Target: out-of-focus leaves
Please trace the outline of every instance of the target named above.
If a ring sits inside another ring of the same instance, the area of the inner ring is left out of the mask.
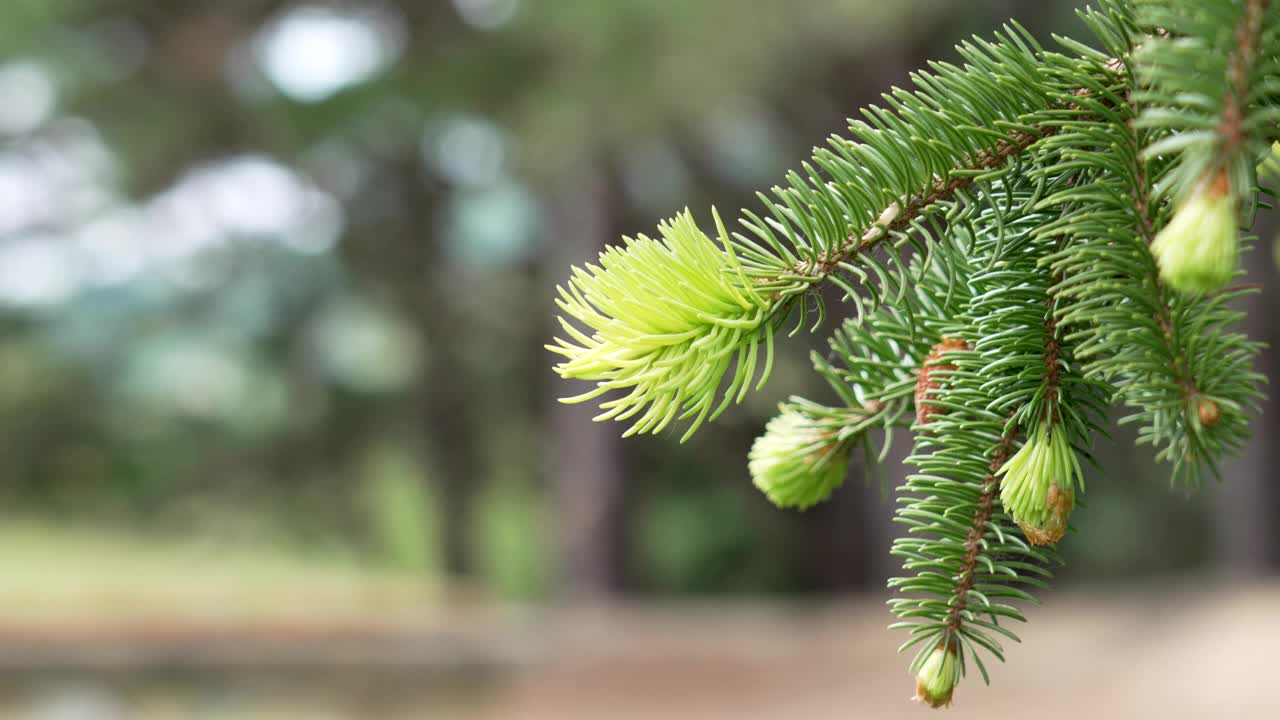
[[[634,234],[636,215],[663,216],[708,197],[739,203],[856,108],[850,89],[868,76],[897,77],[915,63],[913,38],[949,17],[974,29],[990,27],[993,3],[855,0],[736,0],[489,3],[516,8],[508,15],[451,0],[164,2],[146,0],[10,0],[0,3],[0,96],[8,67],[10,130],[0,121],[0,258],[25,257],[0,269],[31,302],[0,292],[0,498],[74,517],[86,514],[146,525],[230,516],[261,522],[317,547],[360,547],[374,557],[423,573],[439,572],[450,480],[473,489],[467,534],[477,574],[510,598],[540,598],[554,578],[551,539],[562,519],[548,516],[545,443],[547,296],[537,260],[565,241],[543,199],[561,189],[566,169],[585,161],[600,170],[596,201],[607,205],[605,235]],[[657,459],[630,488],[626,514],[636,585],[676,591],[794,587],[799,546],[783,546],[716,477],[747,483],[742,452],[721,462],[693,465]],[[808,380],[807,362],[779,356],[774,385],[797,391]],[[734,419],[744,436],[777,399],[759,395]],[[293,26],[290,42],[268,47],[297,15],[336,18],[339,24]],[[1025,3],[1020,15],[1055,11],[1069,3]],[[734,424],[708,443],[730,445]],[[367,12],[365,29],[340,23]],[[628,445],[626,451],[649,456],[652,446]]]
[[[373,532],[380,545],[380,550],[392,566],[423,573],[431,573],[439,569],[439,506],[420,467],[411,457],[393,445],[379,445],[369,449],[365,462],[362,491]]]

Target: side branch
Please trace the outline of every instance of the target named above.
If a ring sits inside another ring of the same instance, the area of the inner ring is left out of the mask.
[[[1223,114],[1217,130],[1224,143],[1224,150],[1229,154],[1233,154],[1243,147],[1245,141],[1244,132],[1244,116],[1249,88],[1249,82],[1257,57],[1263,17],[1269,5],[1269,0],[1245,0],[1242,17],[1235,30],[1236,45],[1229,57],[1227,71],[1228,89],[1224,99]]]
[[[958,579],[955,588],[955,600],[947,610],[946,629],[949,639],[955,639],[964,621],[963,615],[968,605],[968,595],[975,582],[979,557],[988,525],[995,511],[995,506],[1000,486],[1000,478],[997,473],[1011,455],[1014,441],[1019,431],[1018,426],[1012,426],[1004,433],[989,465],[987,474],[981,489],[977,507],[970,522],[964,546],[965,550]]]
[[[1199,391],[1190,370],[1189,362],[1184,356],[1170,308],[1167,290],[1157,271],[1152,271],[1149,276],[1156,292],[1157,309],[1154,318],[1161,331],[1161,337],[1170,357],[1174,358],[1173,367],[1174,374],[1187,399],[1194,399]],[[1132,200],[1137,217],[1136,230],[1148,249],[1156,236],[1150,217],[1151,200],[1150,195],[1150,184],[1147,178],[1146,165],[1138,154],[1134,152],[1132,172],[1136,180],[1133,186]],[[1129,138],[1135,148],[1141,147],[1137,131],[1131,118],[1128,123]]]
[[[1000,168],[1011,158],[1025,151],[1038,141],[1057,132],[1058,128],[1044,128],[1037,132],[1015,131],[997,142],[994,149],[975,154],[972,161],[955,169],[966,173],[946,179],[938,178],[924,194],[913,197],[903,206],[901,202],[891,203],[870,227],[854,229],[849,235],[845,244],[835,251],[819,259],[798,263],[794,269],[797,274],[817,278],[825,277],[841,264],[861,252],[872,249],[897,232],[904,230],[922,213],[932,205],[949,200],[960,190],[971,186],[975,181],[976,174]]]

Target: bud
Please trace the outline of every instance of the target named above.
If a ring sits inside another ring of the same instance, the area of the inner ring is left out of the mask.
[[[960,663],[954,648],[954,643],[946,644],[940,643],[929,655],[921,665],[916,674],[916,691],[915,700],[926,704],[933,708],[950,706],[954,689],[960,679]]]
[[[1057,543],[1066,532],[1069,515],[1074,506],[1075,487],[1078,482],[1083,490],[1083,473],[1065,431],[1061,426],[1046,422],[1039,425],[1031,434],[1024,446],[997,471],[997,476],[1003,476],[1001,483],[1001,502],[1022,530],[1028,541],[1036,546]]]
[[[749,454],[749,469],[753,482],[777,506],[804,509],[823,500],[845,480],[849,452],[838,439],[839,423],[791,408],[786,408],[768,423],[764,434],[755,440]]]
[[[1213,427],[1217,425],[1221,418],[1221,411],[1219,405],[1211,399],[1206,397],[1199,397],[1196,407],[1198,418],[1202,426],[1207,427]]]
[[[915,391],[916,418],[917,424],[924,425],[931,421],[934,416],[944,411],[941,407],[927,402],[932,393],[940,387],[940,382],[933,376],[936,371],[951,371],[956,369],[954,364],[939,362],[946,351],[965,350],[973,348],[965,340],[956,338],[943,338],[931,350],[919,369]]]
[[[1177,209],[1171,221],[1158,233],[1150,247],[1158,262],[1161,276],[1172,288],[1186,292],[1202,293],[1216,290],[1227,284],[1236,273],[1238,246],[1234,198],[1227,173],[1221,170],[1208,181],[1200,183]]]

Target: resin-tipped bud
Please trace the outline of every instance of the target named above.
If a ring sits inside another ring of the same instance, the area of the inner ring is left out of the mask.
[[[1238,243],[1235,215],[1235,200],[1227,173],[1219,170],[1211,179],[1198,185],[1178,207],[1171,221],[1158,233],[1150,248],[1158,261],[1161,277],[1172,287],[1183,292],[1204,293],[1220,289],[1231,280],[1237,269]]]
[[[1001,500],[1004,507],[1022,530],[1028,541],[1036,546],[1057,543],[1066,532],[1070,513],[1074,506],[1076,484],[1083,490],[1083,473],[1064,429],[1051,423],[1041,423],[1031,434],[1022,448],[996,472],[1001,477]]]
[[[915,700],[935,708],[950,706],[954,689],[959,682],[961,675],[960,663],[953,643],[950,647],[940,643],[927,657],[916,672],[916,691]]]
[[[755,440],[749,454],[749,471],[754,484],[777,506],[803,509],[822,501],[844,481],[848,462],[848,449],[838,439],[839,426],[837,422],[787,407],[768,423],[764,434]]]

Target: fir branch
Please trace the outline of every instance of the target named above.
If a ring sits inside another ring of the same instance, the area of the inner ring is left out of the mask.
[[[1061,343],[1053,315],[1049,275],[1037,262],[1045,247],[1058,242],[1035,237],[1044,218],[1035,210],[1038,196],[1034,185],[1018,178],[1016,188],[992,188],[1011,199],[1005,211],[984,213],[973,226],[977,235],[968,241],[970,265],[962,266],[969,295],[951,327],[943,329],[942,336],[972,339],[970,347],[954,344],[942,356],[947,364],[930,375],[942,383],[928,397],[940,410],[917,425],[916,450],[907,461],[920,469],[905,482],[897,520],[911,527],[908,536],[896,540],[892,553],[904,559],[904,570],[915,574],[895,578],[888,583],[902,595],[889,602],[912,636],[903,648],[922,643],[911,668],[926,673],[935,648],[951,648],[963,672],[970,662],[986,677],[979,650],[1003,659],[997,636],[1018,639],[999,619],[1024,620],[1020,611],[999,599],[1034,600],[1020,585],[1042,587],[1057,556],[1050,550],[1031,546],[1060,538],[1033,521],[1022,533],[1013,524],[1030,518],[1040,523],[1043,513],[1013,517],[1001,494],[1007,480],[1001,480],[1023,428],[1048,424],[1041,418],[1052,417],[1062,426],[1057,436],[1085,438],[1093,425],[1091,385],[1070,370],[1069,352]],[[1031,507],[1045,494],[1034,489],[1025,495]],[[1068,477],[1059,477],[1066,493]]]
[[[835,137],[763,200],[763,217],[746,210],[732,234],[717,219],[714,240],[686,214],[661,227],[661,240],[639,237],[582,269],[560,290],[566,340],[556,340],[560,374],[597,382],[579,401],[618,391],[600,418],[635,419],[630,432],[657,432],[676,419],[694,419],[684,437],[767,377],[774,333],[799,302],[802,322],[818,281],[837,285],[856,310],[832,336],[830,354],[812,359],[841,402],[837,408],[793,397],[750,452],[754,482],[778,505],[807,508],[842,483],[850,451],[860,444],[870,454],[869,430],[884,429],[883,458],[896,428],[911,425],[915,441],[895,520],[909,528],[892,546],[907,576],[891,579],[896,627],[909,628],[918,698],[936,708],[947,704],[969,661],[986,677],[983,655],[1004,659],[999,637],[1018,640],[1003,621],[1025,619],[1014,603],[1035,601],[1025,587],[1044,588],[1071,511],[1084,479],[1080,464],[1112,400],[1129,405],[1140,439],[1191,483],[1246,440],[1263,378],[1252,367],[1260,346],[1230,327],[1242,316],[1228,304],[1252,287],[1239,285],[1218,292],[1235,274],[1235,224],[1258,204],[1252,166],[1280,122],[1280,16],[1268,0],[1095,0],[1097,8],[1080,13],[1102,49],[1059,38],[1065,53],[1047,52],[1017,25],[990,41],[975,39],[959,46],[964,66],[938,63],[912,77],[916,91],[895,89],[850,124],[851,139]],[[1230,244],[1197,243],[1197,239],[1229,235]]]
[[[1142,109],[1137,121],[1140,128],[1157,131],[1152,143],[1143,149],[1147,157],[1176,159],[1173,171],[1155,182],[1153,193],[1158,199],[1170,194],[1182,205],[1221,172],[1226,173],[1226,186],[1235,202],[1242,199],[1254,185],[1254,165],[1268,148],[1268,139],[1280,118],[1276,81],[1280,80],[1280,21],[1269,0],[1136,0],[1138,25],[1151,34],[1134,57],[1139,82],[1137,100]]]
[[[901,259],[891,250],[883,262],[869,252],[891,240],[895,249],[908,243],[925,254],[933,250],[946,225],[963,224],[980,204],[967,191],[980,191],[980,180],[1009,169],[1011,162],[1041,138],[1036,115],[1045,111],[1050,101],[1037,79],[1043,71],[1043,51],[1024,29],[1013,25],[992,42],[976,38],[959,46],[965,66],[933,62],[930,71],[912,75],[916,91],[896,89],[883,96],[888,107],[868,107],[849,127],[854,140],[832,137],[828,148],[816,149],[810,163],[802,163],[803,173],[788,173],[786,186],[772,188],[772,197],[761,194],[764,218],[745,210],[741,224],[748,233],[735,234],[748,271],[762,291],[777,299],[799,295],[802,304],[809,299],[808,287],[823,279],[841,287],[860,315],[892,295],[898,301],[915,278],[907,277]],[[837,268],[860,281],[865,293],[859,291]]]
[[[596,388],[568,400],[589,401],[615,390],[625,394],[601,402],[601,419],[634,420],[626,434],[661,431],[674,420],[693,418],[685,437],[767,378],[768,361],[757,383],[752,378],[759,345],[771,349],[774,329],[799,305],[802,322],[810,299],[816,301],[822,318],[821,298],[806,290],[826,279],[843,288],[860,316],[892,295],[906,314],[914,312],[907,290],[914,280],[895,251],[882,263],[870,251],[894,237],[894,249],[908,242],[926,254],[939,248],[938,238],[950,227],[968,224],[994,179],[1054,131],[1038,121],[1054,111],[1054,97],[1040,81],[1047,56],[1024,30],[1015,26],[995,43],[976,39],[959,47],[968,66],[934,65],[935,73],[912,76],[919,88],[915,93],[898,90],[884,96],[891,109],[872,108],[864,112],[868,121],[850,124],[858,143],[833,138],[830,150],[815,151],[813,161],[827,172],[824,177],[806,162],[807,179],[791,172],[788,188],[774,188],[775,200],[765,199],[768,221],[749,213],[739,222],[760,241],[717,227],[722,250],[693,223],[687,212],[663,228],[661,242],[642,237],[601,255],[601,265],[578,269],[561,293],[560,308],[589,331],[562,320],[568,340],[558,339],[547,348],[568,358],[555,368],[563,377],[596,381]],[[713,401],[724,374],[737,367],[719,405]],[[859,278],[869,297],[864,297],[837,269]],[[877,218],[864,227],[859,218]]]
[[[1168,126],[1152,126],[1149,115],[1140,115],[1136,104],[1151,92],[1133,90],[1140,72],[1114,75],[1112,96],[1127,98],[1106,108],[1088,98],[1080,100],[1097,119],[1083,123],[1077,114],[1063,115],[1064,130],[1046,150],[1057,155],[1045,157],[1041,172],[1051,175],[1064,171],[1083,173],[1082,188],[1046,198],[1043,208],[1060,214],[1040,230],[1042,237],[1061,236],[1068,244],[1043,262],[1064,275],[1057,291],[1065,300],[1058,313],[1059,320],[1078,343],[1086,374],[1112,384],[1118,397],[1137,411],[1121,421],[1140,423],[1140,442],[1156,445],[1159,458],[1173,461],[1173,477],[1197,484],[1202,464],[1214,472],[1217,459],[1247,436],[1247,420],[1240,413],[1254,401],[1257,376],[1249,367],[1257,347],[1226,329],[1239,316],[1224,305],[1234,291],[1194,299],[1169,291],[1150,249],[1172,208],[1154,193],[1180,166],[1181,156],[1152,154],[1149,148],[1158,146],[1173,134]],[[1142,51],[1130,52],[1134,40],[1121,37],[1110,51],[1131,65],[1153,58],[1151,45],[1173,41],[1145,39]],[[1073,70],[1064,74],[1062,86],[1077,75]]]

